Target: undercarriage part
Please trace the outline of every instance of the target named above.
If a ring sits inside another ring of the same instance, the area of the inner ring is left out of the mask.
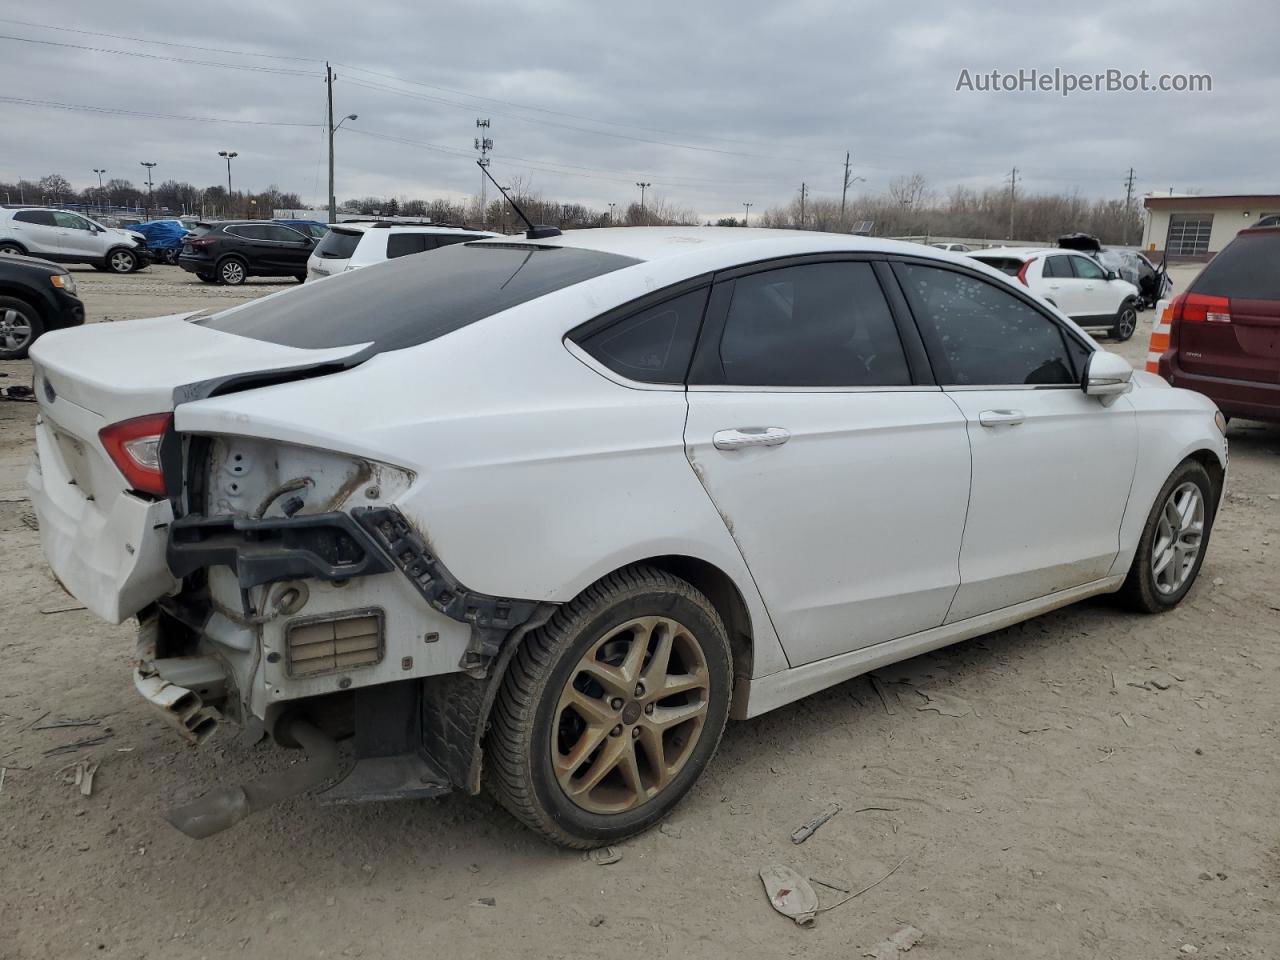
[[[221,716],[212,704],[221,702],[226,696],[227,677],[223,665],[213,657],[191,656],[160,658],[156,656],[161,633],[159,617],[152,615],[140,620],[134,676],[135,689],[159,711],[187,742],[197,746],[208,740],[218,725]]]
[[[427,542],[394,507],[357,507],[352,510],[352,516],[369,534],[434,609],[455,620],[471,625],[471,639],[460,668],[482,676],[489,662],[497,655],[506,636],[514,629],[530,619],[538,605],[535,601],[497,597],[469,590],[450,573]]]
[[[320,785],[338,771],[339,753],[337,743],[306,720],[298,718],[284,718],[278,737],[291,739],[301,745],[307,755],[307,760],[285,770],[267,774],[243,785],[216,789],[190,803],[170,809],[165,818],[175,827],[189,837],[203,839],[227,829],[246,817],[280,801],[298,796]]]
[[[346,512],[334,512],[259,519],[228,515],[209,517],[193,514],[171,524],[166,559],[173,576],[181,578],[208,566],[225,565],[235,570],[241,590],[280,580],[310,577],[331,581],[387,572],[393,567]]]
[[[354,736],[352,742],[355,763],[347,775],[333,787],[318,796],[319,802],[337,804],[371,801],[436,797],[451,792],[450,777],[429,760],[424,750],[420,703],[423,689],[419,682],[410,680],[357,690],[354,695]]]
[[[135,670],[134,681],[136,689],[149,702],[160,709],[165,717],[184,739],[194,745],[201,745],[212,735],[219,722],[218,714],[213,708],[205,706],[200,697],[190,689],[171,683],[158,675],[145,675],[139,670]]]

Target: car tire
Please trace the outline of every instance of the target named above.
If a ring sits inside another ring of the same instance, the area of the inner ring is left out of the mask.
[[[305,274],[299,274],[294,276],[295,281],[300,284],[305,283],[307,279],[307,275]]]
[[[236,257],[227,257],[218,263],[216,270],[216,276],[219,283],[233,286],[242,285],[247,279],[247,267],[244,261]]]
[[[196,274],[199,280],[205,283],[214,284],[218,283],[218,277],[213,273],[202,271]]]
[[[646,830],[664,818],[690,789],[715,753],[728,717],[733,676],[731,651],[722,619],[707,598],[689,583],[651,566],[632,566],[604,577],[556,612],[547,624],[525,637],[501,683],[486,743],[485,780],[488,792],[517,819],[556,844],[581,850],[602,846]]]
[[[134,252],[125,248],[117,248],[108,252],[105,259],[106,269],[115,274],[127,274],[136,271],[139,267],[139,259]]]
[[[18,360],[26,357],[29,347],[44,331],[43,321],[37,309],[26,301],[11,297],[0,296],[0,360]]]
[[[20,245],[12,242],[4,242],[0,244],[0,255],[27,255],[27,251]]]
[[[1141,612],[1160,613],[1172,609],[1186,596],[1197,577],[1205,557],[1216,512],[1213,484],[1204,466],[1193,460],[1183,462],[1171,475],[1159,492],[1144,527],[1133,562],[1120,592],[1120,597],[1128,606]],[[1192,546],[1195,550],[1189,557],[1187,548]]]
[[[1138,313],[1136,303],[1131,300],[1126,300],[1121,306],[1117,313],[1115,323],[1111,330],[1112,337],[1118,342],[1125,342],[1133,336],[1138,323]]]

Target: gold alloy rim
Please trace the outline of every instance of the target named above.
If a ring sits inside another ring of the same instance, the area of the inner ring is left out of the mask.
[[[709,701],[709,675],[703,651],[687,627],[668,617],[651,616],[634,619],[613,629],[592,645],[576,666],[561,695],[555,713],[550,745],[553,768],[562,790],[573,803],[593,814],[616,814],[638,807],[659,795],[684,767],[703,733]]]

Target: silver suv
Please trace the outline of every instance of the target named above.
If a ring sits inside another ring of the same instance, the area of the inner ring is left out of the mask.
[[[83,215],[68,211],[36,207],[0,208],[0,254],[30,255],[61,263],[83,263],[116,273],[127,274],[151,263],[143,235],[128,230],[106,227]]]

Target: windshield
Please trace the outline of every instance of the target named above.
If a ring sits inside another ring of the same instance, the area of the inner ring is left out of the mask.
[[[193,321],[212,329],[287,346],[314,349],[373,342],[377,352],[421,344],[501,311],[552,292],[637,263],[636,259],[589,250],[524,244],[454,244],[425,257],[403,257],[231,309]]]

